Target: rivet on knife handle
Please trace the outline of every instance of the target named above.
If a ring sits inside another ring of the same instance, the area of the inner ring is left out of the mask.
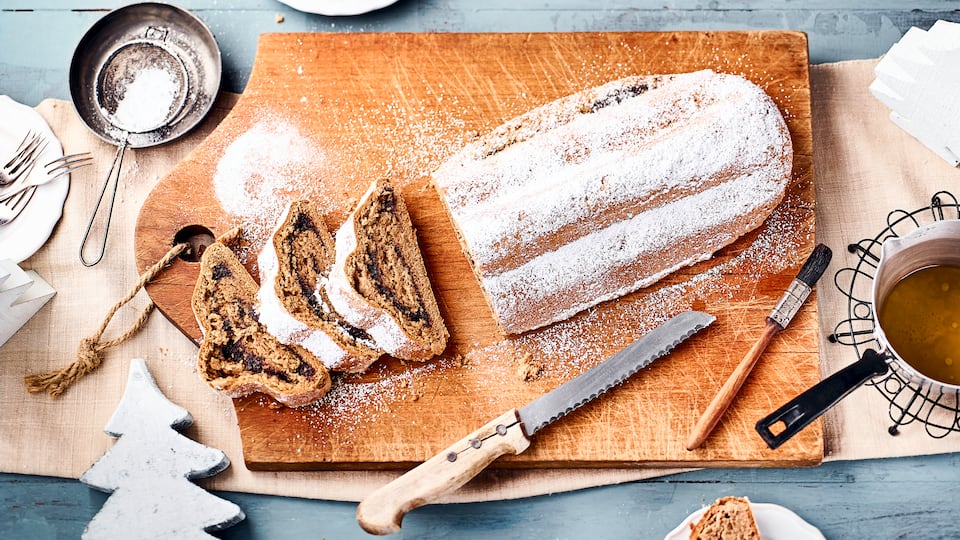
[[[818,244],[810,255],[798,274],[767,318],[764,331],[727,379],[700,418],[687,441],[686,448],[691,451],[701,446],[716,426],[734,399],[773,337],[790,323],[812,291],[813,287],[825,271],[832,257],[831,249],[822,244]]]
[[[458,489],[500,456],[508,454],[518,454],[530,447],[530,441],[522,431],[517,410],[511,409],[505,413],[397,479],[378,489],[361,501],[357,509],[357,520],[363,529],[372,534],[389,534],[399,531],[403,517],[407,512],[436,500],[442,496]]]

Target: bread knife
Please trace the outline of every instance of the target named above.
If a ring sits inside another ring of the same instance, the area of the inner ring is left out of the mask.
[[[531,437],[539,430],[616,386],[638,371],[669,352],[686,339],[712,323],[716,318],[700,311],[687,311],[670,319],[601,363],[519,409],[511,409],[440,453],[364,498],[357,507],[357,520],[364,530],[373,534],[389,534],[399,531],[403,517],[409,511],[432,502],[462,486],[500,456],[519,454],[529,447]]]

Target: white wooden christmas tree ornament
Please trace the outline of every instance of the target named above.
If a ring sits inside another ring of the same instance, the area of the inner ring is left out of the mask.
[[[202,445],[178,433],[194,422],[189,412],[169,401],[159,389],[142,359],[132,359],[124,396],[104,430],[107,434],[118,439],[112,448],[81,476],[80,481],[92,487],[112,494],[84,530],[83,539],[196,538],[215,538],[207,533],[232,526],[246,517],[236,504],[214,496],[190,481],[214,475],[229,467],[229,460],[222,451]]]
[[[0,347],[8,340],[56,294],[56,290],[47,283],[34,271],[24,271],[10,259],[0,259]]]
[[[892,121],[953,166],[960,166],[960,94],[957,90],[960,86],[960,24],[941,20],[936,22],[928,31],[913,27],[886,53],[875,68],[876,79],[870,86],[871,93],[891,110],[890,117]]]

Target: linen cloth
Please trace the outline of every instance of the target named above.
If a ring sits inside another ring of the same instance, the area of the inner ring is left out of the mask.
[[[200,482],[205,488],[335,500],[356,501],[400,473],[391,471],[251,472],[244,467],[232,401],[206,388],[195,372],[196,345],[157,312],[131,340],[107,352],[104,364],[57,399],[26,393],[23,376],[64,366],[73,360],[79,340],[95,331],[108,308],[125,295],[137,280],[132,244],[138,211],[154,185],[212,131],[239,97],[223,94],[205,123],[184,139],[159,147],[127,151],[106,256],[97,267],[83,268],[77,255],[82,234],[116,149],[89,133],[67,101],[46,100],[37,107],[63,144],[65,153],[92,151],[96,165],[74,174],[62,219],[48,243],[20,266],[35,270],[58,290],[57,296],[0,349],[0,471],[77,478],[115,443],[102,431],[122,395],[131,358],[143,358],[167,398],[193,413],[194,424],[184,432],[188,437],[224,451],[234,464],[218,476]],[[876,60],[811,66],[817,238],[834,250],[834,259],[817,289],[823,375],[830,374],[857,359],[852,347],[826,341],[836,324],[847,317],[846,298],[831,280],[839,269],[857,262],[844,246],[875,235],[886,226],[886,213],[897,208],[911,210],[928,204],[932,194],[945,188],[960,191],[960,173],[890,122],[887,110],[868,93]],[[825,416],[826,460],[861,459],[960,451],[960,432],[935,440],[916,422],[902,428],[900,436],[889,436],[889,404],[875,388],[859,389]],[[644,479],[682,471],[678,469],[604,469],[488,470],[444,502],[461,502],[516,498]],[[148,300],[144,292],[119,312],[103,338],[107,340],[127,330]]]

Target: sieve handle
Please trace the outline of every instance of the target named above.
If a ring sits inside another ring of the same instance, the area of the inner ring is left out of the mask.
[[[761,420],[756,423],[756,430],[771,449],[777,448],[816,419],[821,416],[852,391],[876,376],[885,374],[889,369],[885,356],[872,349],[867,349],[859,360],[821,381]],[[771,428],[780,425],[783,430],[774,434]]]
[[[124,154],[128,144],[125,138],[118,149],[107,175],[83,237],[79,252],[79,257],[84,266],[91,267],[97,264],[103,259],[115,201]],[[109,205],[106,211],[106,220],[102,235],[99,252],[94,260],[86,260],[85,253],[87,244],[91,231],[99,213],[106,192],[111,182],[111,178],[114,178]]]

